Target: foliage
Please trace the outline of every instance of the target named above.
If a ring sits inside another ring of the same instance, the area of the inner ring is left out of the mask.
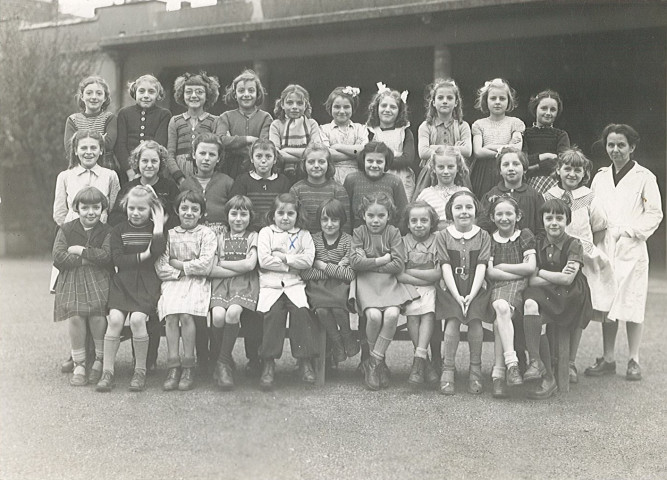
[[[74,98],[79,80],[95,70],[96,59],[92,54],[77,52],[75,40],[61,35],[57,27],[38,30],[20,30],[17,22],[6,22],[0,26],[0,94],[0,173],[1,219],[5,230],[24,232],[36,252],[48,249],[53,236],[53,223],[51,217],[56,175],[67,167],[63,142],[65,119],[78,108]]]

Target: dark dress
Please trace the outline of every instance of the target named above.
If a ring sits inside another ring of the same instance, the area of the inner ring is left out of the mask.
[[[152,187],[162,204],[167,220],[164,227],[165,231],[178,225],[180,221],[174,209],[173,203],[180,192],[178,187],[173,180],[163,177],[159,177],[158,180]],[[127,212],[122,208],[121,203],[131,189],[136,186],[142,185],[140,177],[134,179],[123,186],[117,197],[116,203],[111,209],[109,214],[108,223],[113,227],[127,220]]]
[[[488,233],[475,226],[472,231],[464,233],[457,231],[453,225],[436,234],[436,243],[439,263],[450,264],[459,295],[465,296],[470,293],[473,283],[477,266],[481,264],[487,265],[490,255],[490,237]],[[492,323],[494,317],[490,308],[490,291],[484,283],[470,305],[465,316],[460,306],[448,290],[438,296],[436,308],[436,318],[456,319],[466,326],[472,320],[479,320]]]
[[[497,234],[492,235],[491,256],[494,265],[505,264],[519,264],[523,263],[524,257],[530,253],[535,253],[535,237],[529,229],[524,229],[520,231],[518,229],[510,239],[501,239]],[[500,280],[492,282],[490,303],[492,303],[496,300],[501,299],[505,300],[517,310],[521,310],[523,303],[522,294],[528,284],[528,277],[524,277],[518,280]]]
[[[117,272],[112,278],[110,287],[108,307],[125,312],[139,312],[149,315],[156,311],[157,302],[160,296],[160,282],[154,267],[155,262],[165,250],[166,243],[164,235],[153,235],[153,225],[152,220],[140,227],[136,227],[126,221],[114,227],[111,233],[111,252],[113,263],[117,268]],[[144,261],[139,262],[139,253],[145,251],[150,242],[150,257]]]
[[[93,316],[105,316],[107,312],[107,303],[109,291],[109,283],[112,269],[110,249],[110,237],[111,227],[99,222],[90,230],[86,231],[78,218],[64,224],[58,231],[53,248],[53,264],[59,271],[55,287],[54,322],[62,321],[74,316],[88,317]],[[71,254],[66,251],[71,246],[81,246],[85,247],[81,256]],[[86,259],[89,263],[84,265],[81,259]]]
[[[552,323],[570,328],[575,327],[586,328],[593,314],[590,292],[586,278],[580,269],[571,285],[558,285],[552,284],[541,286],[528,286],[524,292],[524,300],[533,299],[539,306],[539,311],[544,323]],[[537,240],[537,264],[539,269],[555,272],[560,272],[569,261],[576,261],[583,267],[583,248],[579,240],[566,234],[565,238],[559,249],[549,243],[545,236],[540,235]]]

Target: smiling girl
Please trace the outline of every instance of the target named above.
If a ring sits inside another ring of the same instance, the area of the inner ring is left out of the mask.
[[[568,134],[563,130],[554,127],[555,120],[562,114],[563,106],[561,98],[557,92],[550,90],[545,90],[532,97],[528,105],[528,109],[535,119],[533,126],[526,129],[523,136],[523,150],[526,154],[529,162],[528,175],[528,183],[540,193],[544,193],[555,184],[555,180],[552,176],[556,166],[558,155],[570,148],[570,140]]]
[[[260,389],[270,390],[274,387],[275,360],[280,358],[282,354],[288,313],[290,318],[290,344],[293,357],[298,361],[301,380],[309,385],[315,382],[315,374],[312,361],[318,356],[315,337],[317,327],[308,310],[309,306],[305,290],[305,283],[300,274],[302,270],[312,267],[315,255],[315,248],[310,233],[303,228],[303,211],[298,200],[294,195],[287,193],[276,197],[267,217],[272,223],[260,231],[258,238],[258,252],[260,289],[257,310],[264,314],[264,334],[259,352],[264,364],[260,381]]]
[[[237,109],[229,110],[221,114],[215,126],[215,132],[220,138],[225,150],[225,161],[222,171],[235,180],[241,173],[249,171],[251,166],[249,162],[249,150],[254,141],[269,138],[269,129],[273,119],[269,113],[259,108],[263,103],[267,93],[258,75],[252,70],[246,69],[233,80],[232,84],[227,87],[223,99],[226,105],[238,105]]]
[[[73,208],[73,200],[78,191],[87,186],[94,186],[106,196],[109,204],[114,204],[120,189],[118,177],[115,171],[98,165],[98,161],[103,153],[104,140],[101,134],[88,130],[82,130],[75,133],[71,139],[72,148],[69,160],[69,169],[58,174],[56,181],[53,210],[53,220],[59,226],[68,221],[76,219],[79,215]],[[108,213],[102,212],[101,222],[106,223]]]
[[[400,215],[408,202],[401,180],[396,176],[386,171],[391,168],[394,158],[393,152],[386,144],[376,141],[371,141],[365,145],[359,154],[357,159],[359,171],[353,173],[347,176],[344,185],[350,200],[350,212],[358,212],[363,198],[368,195],[380,193],[385,193],[391,198],[396,210],[396,215]],[[352,225],[353,229],[363,224],[363,219],[355,215]],[[398,223],[397,219],[393,218],[393,223]]]
[[[158,315],[166,321],[166,333],[168,349],[168,374],[163,386],[164,391],[176,390],[190,390],[194,386],[195,348],[196,332],[195,317],[206,317],[210,306],[211,285],[209,275],[213,265],[217,244],[216,236],[211,229],[198,223],[206,210],[206,201],[199,193],[184,190],[175,200],[175,206],[181,225],[170,229],[165,250],[155,264],[155,269],[162,282],[161,294],[158,304]],[[183,359],[179,360],[179,336],[183,343]]]
[[[130,391],[142,391],[145,387],[146,367],[149,339],[145,324],[149,317],[155,310],[160,290],[160,281],[155,272],[154,264],[165,248],[165,240],[163,232],[164,214],[161,203],[151,186],[138,185],[131,189],[123,200],[122,205],[126,212],[127,219],[113,228],[111,235],[111,252],[113,263],[117,270],[111,281],[108,304],[109,312],[109,321],[104,341],[104,356],[102,376],[95,389],[100,392],[108,392],[114,387],[114,364],[120,344],[120,335],[128,315],[131,330],[133,347],[135,354],[135,369],[130,385]]]
[[[271,124],[269,131],[269,139],[276,145],[282,164],[282,170],[289,178],[296,179],[297,175],[296,169],[307,145],[312,142],[322,142],[318,122],[311,118],[311,112],[310,95],[304,87],[292,83],[284,89],[275,103],[274,113],[276,118]]]
[[[487,118],[480,119],[474,122],[471,129],[473,138],[473,151],[475,158],[471,171],[472,191],[480,198],[496,185],[498,178],[493,162],[502,147],[510,145],[521,151],[522,145],[522,135],[525,129],[525,125],[520,119],[505,115],[515,109],[517,105],[517,96],[515,91],[506,80],[499,78],[486,82],[478,91],[478,97],[474,107],[487,114]]]
[[[442,395],[453,395],[455,391],[454,379],[456,353],[460,338],[460,325],[467,325],[470,357],[468,392],[479,395],[482,391],[481,360],[483,335],[482,320],[489,318],[489,303],[490,291],[486,286],[485,277],[486,267],[490,257],[490,239],[489,234],[474,224],[479,211],[479,205],[473,194],[467,191],[461,191],[452,195],[447,205],[447,216],[454,223],[436,235],[437,251],[437,258],[442,266],[442,277],[447,288],[442,298],[440,308],[445,319],[445,328],[443,354],[443,363],[439,389]]]
[[[92,131],[101,135],[103,142],[101,147],[102,155],[99,160],[100,166],[113,170],[118,174],[118,166],[113,152],[117,137],[117,124],[116,115],[106,110],[111,103],[109,86],[101,76],[90,76],[85,78],[80,82],[76,97],[77,103],[82,111],[69,116],[66,122],[64,138],[66,158],[70,159],[73,149],[72,140],[75,133],[81,131]]]
[[[209,114],[206,110],[217,102],[220,87],[217,77],[207,75],[204,71],[197,74],[185,73],[174,81],[174,98],[176,103],[187,107],[187,111],[182,114],[172,117],[168,126],[168,150],[169,154],[168,171],[176,183],[180,185],[187,175],[192,175],[194,168],[193,156],[194,152],[193,143],[198,134],[211,133],[215,131],[216,116]]]
[[[358,106],[360,89],[348,86],[346,87],[336,87],[329,95],[325,103],[325,108],[332,118],[332,122],[321,126],[322,142],[330,149],[332,161],[336,164],[336,172],[334,178],[342,185],[348,174],[357,171],[356,156],[361,149],[368,141],[368,130],[364,125],[350,121]]]
[[[346,218],[349,218],[349,200],[346,189],[335,180],[335,168],[333,164],[330,149],[321,143],[311,143],[305,150],[300,165],[302,171],[307,177],[293,185],[289,192],[298,197],[302,204],[307,218],[307,228],[312,234],[320,230],[320,223],[317,216],[318,209],[325,200],[335,198],[345,205],[346,213]],[[349,232],[349,224],[346,220],[341,226],[342,231]]]
[[[135,104],[119,109],[117,122],[118,128],[118,135],[114,151],[122,172],[126,172],[128,180],[132,180],[137,173],[129,162],[130,153],[142,143],[148,141],[154,141],[163,147],[167,147],[168,137],[168,125],[171,118],[171,112],[164,108],[157,106],[156,103],[164,98],[164,90],[157,78],[152,75],[142,75],[134,81],[129,83],[129,95],[135,100]]]

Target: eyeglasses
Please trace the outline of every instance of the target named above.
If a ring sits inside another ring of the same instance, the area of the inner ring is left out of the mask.
[[[185,88],[184,93],[186,95],[190,95],[194,94],[200,96],[205,95],[206,91],[202,88]]]

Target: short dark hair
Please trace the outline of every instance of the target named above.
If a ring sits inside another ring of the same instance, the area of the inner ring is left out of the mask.
[[[438,228],[439,218],[438,214],[433,207],[429,204],[423,201],[417,201],[408,204],[405,208],[403,213],[402,224],[405,231],[409,231],[409,222],[410,214],[413,209],[421,208],[425,208],[428,212],[430,218],[431,224],[430,233],[436,232]]]
[[[453,221],[452,206],[454,200],[459,197],[463,196],[467,196],[472,197],[475,208],[476,215],[474,216],[477,218],[481,212],[480,211],[481,207],[479,202],[474,194],[468,190],[461,190],[454,193],[449,199],[445,207],[446,219],[452,221]]]
[[[634,128],[626,124],[608,124],[604,129],[601,135],[601,139],[604,146],[606,146],[607,138],[611,133],[615,133],[624,135],[627,139],[630,146],[635,146],[639,143],[640,139],[639,135]]]
[[[347,222],[347,215],[345,207],[342,202],[335,198],[330,198],[330,199],[323,201],[319,206],[317,210],[317,218],[320,222],[323,214],[328,216],[330,218],[334,218],[340,220],[341,226]]]
[[[206,212],[206,201],[203,195],[197,192],[190,190],[184,190],[177,196],[174,202],[174,209],[177,215],[179,210],[180,204],[187,200],[188,201],[199,204],[201,208],[202,218]]]
[[[361,172],[365,172],[365,158],[368,153],[382,153],[385,157],[385,172],[389,170],[394,160],[394,155],[393,150],[388,147],[385,143],[373,140],[367,143],[359,153],[357,157],[357,163],[358,167]]]
[[[78,208],[80,204],[92,205],[95,204],[100,203],[103,211],[108,209],[109,205],[107,197],[98,189],[92,186],[88,186],[81,189],[75,196],[72,202],[72,207],[74,211],[78,213]]]
[[[556,199],[550,199],[545,201],[543,205],[540,207],[539,214],[542,219],[544,214],[549,213],[566,216],[566,223],[568,226],[571,222],[572,214],[571,209],[565,202],[560,199],[554,198]]]

